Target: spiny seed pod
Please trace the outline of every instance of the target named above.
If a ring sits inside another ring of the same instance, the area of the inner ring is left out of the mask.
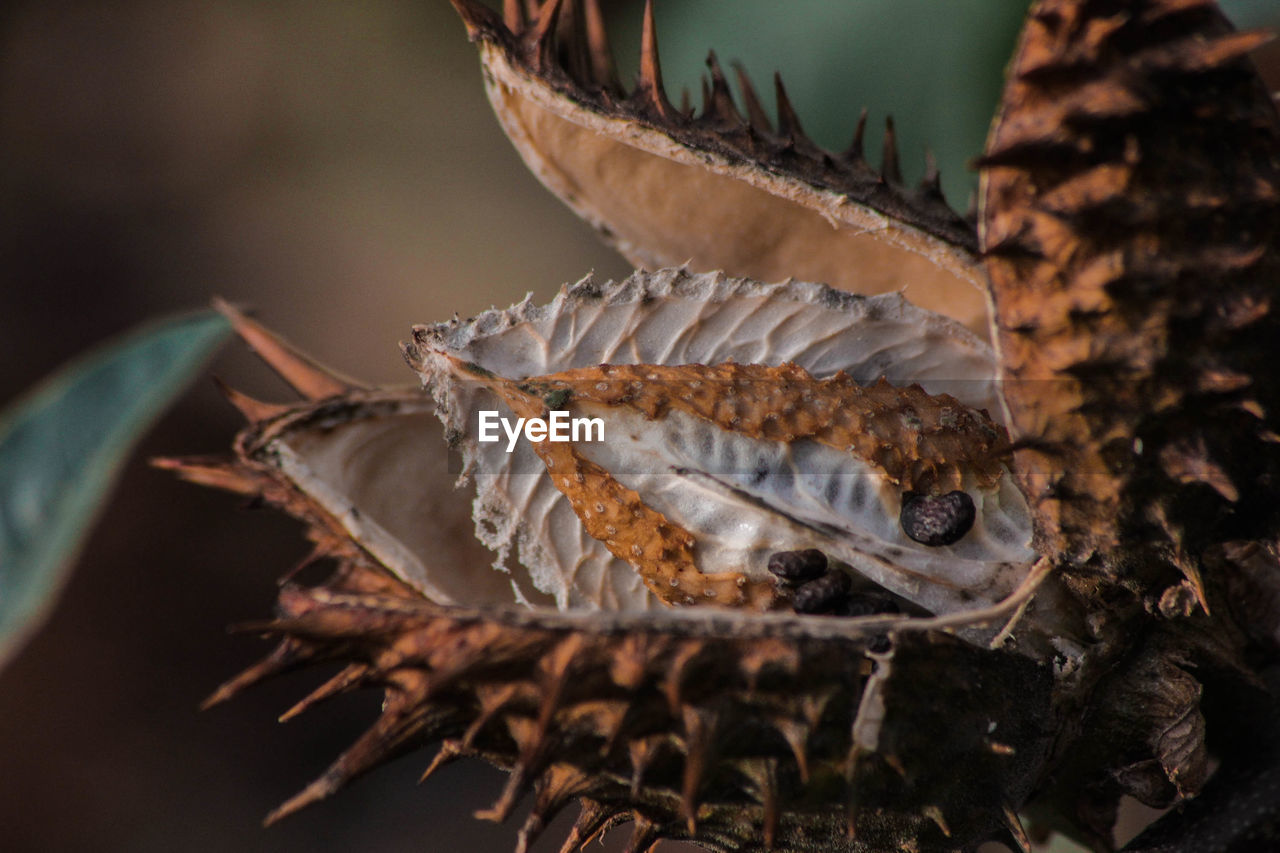
[[[538,804],[523,833],[527,844],[555,810],[577,797],[589,800],[579,843],[610,819],[629,815],[640,831],[733,851],[766,840],[775,850],[808,850],[800,840],[818,830],[856,850],[910,836],[936,848],[1016,832],[1010,804],[1022,796],[1049,741],[1031,721],[1050,712],[1049,671],[1037,661],[1051,632],[1017,608],[1046,578],[1045,566],[1032,570],[1025,510],[1000,463],[1006,444],[1000,429],[960,400],[916,386],[859,385],[849,377],[883,371],[861,359],[901,351],[924,386],[943,387],[988,369],[984,345],[960,327],[887,296],[861,298],[799,283],[777,286],[666,270],[615,284],[579,283],[543,309],[530,305],[417,331],[406,352],[434,392],[360,389],[318,368],[241,314],[230,312],[243,337],[314,401],[280,408],[228,392],[251,420],[231,465],[199,460],[168,463],[191,479],[261,496],[308,522],[320,553],[339,559],[339,572],[319,588],[285,587],[278,619],[260,627],[287,638],[275,654],[218,693],[218,701],[279,670],[340,653],[349,666],[288,715],[333,694],[371,684],[398,685],[377,726],[318,781],[272,815],[275,819],[330,793],[410,740],[445,738],[434,768],[459,755],[482,755],[512,770],[508,786],[488,816],[502,820],[531,789]],[[904,538],[897,523],[901,491],[916,482],[965,484],[983,498],[988,538],[944,559]],[[843,612],[854,567],[863,590],[887,587],[917,603],[910,616],[804,617],[782,597],[768,564],[777,550],[815,542],[827,543],[846,565],[794,591],[798,603],[833,585],[810,610]],[[473,427],[478,409],[544,415],[551,404],[606,417],[605,441],[480,443]],[[803,484],[831,482],[829,470],[760,464],[759,450],[773,446],[834,459],[868,490],[860,501]],[[636,360],[675,341],[685,356],[721,361],[750,347],[753,364],[575,367],[627,345]],[[981,808],[944,792],[955,769],[930,763],[941,748],[979,752],[972,781],[998,779]],[[787,337],[777,352],[762,349],[755,327],[797,317],[825,334],[816,349]],[[921,720],[909,695],[940,684],[931,667],[957,665],[935,719]],[[953,654],[991,657],[1001,674],[979,691],[967,688]],[[464,453],[461,491],[451,494],[447,443]],[[1009,700],[995,717],[983,710],[995,682],[1007,684]],[[819,403],[859,420],[847,423],[804,414]],[[736,388],[738,421],[718,411],[725,387]],[[969,379],[956,387],[980,402],[990,385]],[[476,532],[498,557],[467,541],[473,507]],[[618,446],[639,448],[624,459],[606,443],[619,429]],[[749,435],[753,455],[725,456]],[[503,378],[515,357],[531,375]],[[1001,650],[986,645],[1012,619]],[[653,541],[672,543],[657,557],[643,550]],[[918,349],[921,334],[936,339],[936,350]],[[545,347],[569,335],[573,347]],[[390,470],[399,486],[383,492]]]
[[[778,119],[776,128],[765,115],[745,70],[738,76],[746,102],[746,116],[738,111],[715,53],[708,55],[711,95],[701,114],[684,116],[670,103],[663,87],[652,3],[645,7],[638,85],[628,94],[618,85],[609,42],[595,0],[563,0],[544,4],[532,22],[510,7],[503,19],[475,0],[452,0],[480,52],[486,89],[499,121],[535,176],[637,266],[652,269],[687,263],[694,272],[718,271],[764,281],[808,280],[866,294],[908,291],[916,305],[955,317],[982,335],[987,334],[987,311],[974,231],[942,198],[935,167],[916,188],[903,185],[891,121],[884,130],[882,168],[870,166],[861,150],[863,120],[854,145],[844,152],[825,152],[804,134],[779,77],[776,81]],[[637,174],[644,174],[645,191],[627,191]],[[753,235],[767,235],[768,251]]]
[[[983,159],[980,236],[944,203],[933,171],[918,190],[902,187],[891,125],[879,171],[861,157],[862,124],[849,152],[824,152],[805,136],[779,82],[776,130],[744,74],[740,112],[713,53],[703,113],[673,108],[662,87],[651,2],[646,5],[639,81],[631,92],[619,85],[597,0],[505,1],[502,16],[471,0],[453,0],[479,50],[498,119],[539,178],[635,261],[653,268],[614,285],[584,279],[552,301],[414,329],[404,354],[427,389],[367,389],[321,368],[225,305],[241,336],[306,398],[279,406],[227,392],[249,421],[230,460],[166,460],[186,478],[270,501],[302,520],[335,574],[317,586],[282,585],[276,618],[256,627],[281,639],[275,652],[218,691],[215,702],[284,669],[338,659],[344,667],[285,716],[350,689],[383,688],[385,705],[371,730],[271,820],[325,797],[365,771],[424,742],[441,744],[427,772],[472,755],[508,770],[508,783],[485,817],[504,821],[526,795],[533,801],[516,847],[525,852],[562,807],[582,806],[564,850],[571,853],[623,821],[634,824],[629,851],[683,838],[715,851],[971,851],[988,838],[1030,850],[1016,811],[1028,805],[1097,851],[1109,850],[1121,797],[1172,810],[1126,850],[1242,851],[1280,842],[1273,791],[1280,760],[1280,703],[1266,678],[1280,660],[1280,453],[1277,303],[1280,278],[1280,117],[1245,56],[1262,38],[1233,32],[1210,0],[1041,0],[1033,5]],[[601,422],[607,438],[553,440],[554,410]],[[548,423],[487,442],[483,414]],[[829,282],[860,297],[812,283],[759,284],[792,276]]]

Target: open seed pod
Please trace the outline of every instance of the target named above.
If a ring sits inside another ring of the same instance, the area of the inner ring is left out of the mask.
[[[980,266],[973,232],[930,188],[903,190],[890,143],[879,175],[853,153],[825,154],[805,138],[783,97],[776,133],[750,95],[741,118],[713,59],[703,114],[674,109],[663,94],[648,6],[640,82],[629,95],[615,80],[595,1],[506,2],[501,16],[470,0],[454,0],[481,55],[490,96],[512,141],[546,184],[648,270],[616,284],[583,279],[552,300],[415,329],[403,350],[423,387],[370,390],[318,366],[230,307],[239,334],[302,394],[302,402],[269,405],[228,392],[249,420],[230,460],[166,460],[186,478],[262,498],[300,518],[335,573],[319,586],[283,585],[276,618],[257,627],[281,639],[273,654],[219,690],[216,701],[281,670],[337,659],[346,666],[286,716],[344,690],[383,688],[384,709],[370,731],[272,819],[318,800],[389,757],[439,743],[429,770],[476,755],[509,771],[507,786],[485,817],[503,821],[526,795],[534,802],[517,844],[524,851],[562,807],[582,803],[565,851],[631,821],[631,851],[682,838],[719,851],[970,851],[989,838],[1029,850],[1017,813],[1026,808],[1098,851],[1109,850],[1120,797],[1175,809],[1127,849],[1253,851],[1280,838],[1275,789],[1280,757],[1274,689],[1280,622],[1280,438],[1271,422],[1280,394],[1270,371],[1280,337],[1271,308],[1280,271],[1280,119],[1244,55],[1259,38],[1234,33],[1208,0],[1042,1],[1033,6],[984,160]],[[990,298],[996,352],[965,325],[985,331]],[[763,282],[795,276],[839,285]]]
[[[438,761],[474,753],[511,769],[509,785],[489,815],[503,819],[530,788],[538,804],[521,837],[528,841],[556,810],[577,796],[589,799],[578,841],[613,818],[634,819],[640,837],[692,838],[719,849],[740,849],[765,838],[774,849],[886,848],[902,836],[939,848],[1007,835],[1050,741],[1037,722],[1049,714],[1051,670],[1039,660],[1061,638],[1060,611],[1025,604],[1045,571],[1034,571],[1029,510],[1005,468],[1008,438],[980,407],[994,402],[989,348],[956,323],[915,308],[896,296],[858,297],[810,284],[767,284],[667,269],[616,283],[579,282],[543,308],[530,304],[417,330],[405,350],[430,390],[361,390],[311,364],[247,318],[227,308],[245,339],[313,401],[278,408],[231,393],[252,424],[239,436],[235,463],[171,462],[187,478],[262,496],[309,523],[319,554],[339,560],[336,576],[318,588],[283,587],[278,620],[263,627],[288,637],[274,655],[220,691],[218,699],[285,667],[340,654],[350,665],[302,705],[342,690],[385,683],[389,699],[377,726],[322,778],[276,814],[299,808],[399,750],[444,738]],[[552,406],[604,416],[602,441],[478,441],[477,413],[540,417]],[[978,508],[953,544],[923,544],[904,535],[907,494],[960,494]],[[798,613],[798,603],[830,577],[850,579],[832,610],[880,599],[867,615],[836,618]],[[769,570],[771,556],[814,546],[831,558],[807,583],[789,585]],[[954,787],[956,763],[934,764],[938,750],[952,750],[972,781]],[[978,661],[991,661],[980,690],[968,680]],[[735,414],[717,410],[717,401],[736,400]]]

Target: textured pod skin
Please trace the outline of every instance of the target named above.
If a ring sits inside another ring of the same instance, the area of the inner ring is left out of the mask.
[[[1157,0],[1141,3],[1042,2],[1035,7],[1010,70],[1010,81],[983,160],[983,241],[994,299],[1010,426],[1026,446],[1017,462],[1049,550],[1109,570],[1135,547],[1187,553],[1183,571],[1194,573],[1199,554],[1213,542],[1274,536],[1277,520],[1274,490],[1280,459],[1272,418],[1280,403],[1273,362],[1280,321],[1273,309],[1280,269],[1280,118],[1245,54],[1266,37],[1233,31],[1212,4]]]
[[[1000,479],[1007,438],[1002,428],[947,394],[930,395],[917,385],[899,389],[884,381],[867,387],[842,374],[819,380],[794,364],[775,366],[726,364],[710,366],[610,365],[541,377],[530,382],[537,393],[565,390],[573,402],[628,407],[654,421],[673,411],[685,412],[724,429],[755,438],[790,442],[805,438],[859,456],[884,473],[890,481],[907,489],[956,488],[967,473],[987,488]]]
[[[530,790],[535,804],[520,833],[522,851],[565,804],[582,797],[586,805],[564,850],[576,850],[607,824],[633,821],[632,847],[643,850],[659,838],[694,839],[710,850],[752,849],[759,843],[778,851],[862,851],[891,849],[901,837],[915,838],[921,850],[963,849],[986,837],[1001,837],[988,820],[1030,785],[1049,740],[1038,726],[1047,710],[1051,679],[1046,671],[1018,655],[980,650],[942,634],[902,636],[891,653],[868,659],[868,638],[814,640],[700,624],[633,623],[611,633],[550,619],[439,610],[407,590],[389,592],[382,572],[348,562],[332,582],[318,589],[283,588],[278,618],[261,629],[290,638],[250,679],[339,653],[350,664],[304,703],[362,686],[387,686],[387,702],[376,725],[319,779],[271,815],[275,820],[331,792],[373,766],[423,742],[444,741],[428,773],[459,757],[479,756],[511,771],[506,788],[485,817],[503,820]],[[964,674],[977,663],[988,674],[985,693],[973,693]],[[858,740],[880,715],[899,719],[868,744]],[[937,761],[939,754],[965,758],[963,766]],[[995,714],[987,703],[992,696],[1006,697]]]
[[[703,521],[666,501],[666,507],[705,532],[709,506],[724,533],[737,526],[739,512],[754,516],[774,533],[753,524],[752,542],[702,551],[720,563],[706,571],[741,574],[745,558],[761,569],[768,554],[780,548],[819,547],[809,531],[797,539],[787,519],[760,516],[757,497],[783,510],[797,495],[783,495],[795,459],[823,460],[806,466],[851,499],[861,493],[861,501],[822,523],[842,524],[853,518],[896,539],[898,487],[870,463],[876,455],[898,475],[919,463],[921,475],[970,476],[970,487],[979,487],[972,465],[937,465],[939,451],[964,434],[997,450],[988,433],[945,426],[969,421],[968,408],[997,410],[992,351],[955,322],[913,307],[894,294],[860,297],[802,281],[774,285],[672,268],[608,283],[585,277],[542,306],[526,301],[508,309],[487,311],[472,319],[415,327],[405,355],[441,408],[450,442],[464,457],[462,476],[476,483],[476,535],[499,555],[514,555],[561,608],[587,607],[607,611],[661,608],[629,564],[631,540],[610,552],[608,526],[626,528],[608,521],[593,534],[582,530],[582,517],[563,499],[563,478],[545,476],[546,466],[529,441],[479,443],[479,410],[510,409],[487,385],[504,385],[530,416],[553,404],[580,408],[567,387],[535,389],[542,376],[609,369],[632,374],[650,408],[671,397],[704,398],[698,410],[711,415],[717,388],[724,391],[723,415],[712,424],[686,405],[653,419],[632,405],[583,404],[613,423],[608,435],[633,441],[596,443],[574,452],[606,471],[621,475],[651,474],[649,486],[625,475],[626,488],[650,494],[674,467],[689,471],[673,494],[705,496],[689,505]],[[748,370],[798,364],[821,384],[843,372],[865,387],[861,404],[847,416],[876,429],[881,441],[857,436],[858,455],[811,442],[796,458],[777,429],[777,441],[725,429],[741,408],[742,422],[764,427],[796,419],[781,409],[799,403],[798,386],[784,393],[769,370],[742,387],[709,380],[728,361]],[[952,432],[950,443],[925,439],[925,457],[915,458],[926,421],[908,408],[875,402],[926,398],[916,390],[874,391],[881,377],[898,386],[918,384],[930,395],[952,395],[965,405],[928,406],[929,431]],[[1031,561],[1029,515],[1009,476],[999,479],[996,505],[1017,505],[1016,548],[996,558],[1022,565]],[[644,391],[655,368],[680,380]],[[725,496],[725,476],[755,497]],[[763,455],[766,490],[753,481]],[[621,491],[601,503],[617,510]],[[1007,592],[986,588],[988,602]],[[823,488],[808,491],[830,505]],[[600,487],[619,478],[592,477]],[[594,499],[579,506],[597,513]],[[722,591],[737,596],[736,582]],[[590,490],[572,490],[583,501]],[[781,407],[770,411],[765,396]],[[983,465],[989,477],[998,466]],[[975,412],[970,427],[984,419]]]
[[[1255,726],[1247,745],[1234,733],[1275,701],[1246,687],[1248,669],[1275,658],[1270,641],[1258,644],[1241,635],[1275,620],[1256,611],[1242,619],[1241,583],[1271,601],[1280,576],[1271,546],[1280,522],[1275,497],[1280,461],[1274,418],[1280,401],[1274,368],[1280,321],[1274,312],[1280,275],[1280,118],[1245,54],[1268,36],[1234,32],[1213,3],[1196,0],[1090,3],[1043,0],[1032,8],[982,162],[981,238],[995,306],[996,337],[1017,472],[1037,516],[1040,548],[1058,560],[1066,581],[1091,601],[1098,660],[1124,661],[1095,685],[1088,724],[1126,738],[1142,727],[1149,731],[1103,775],[1084,766],[1101,760],[1105,735],[1060,769],[1069,806],[1103,848],[1119,791],[1158,807],[1197,795],[1209,774],[1203,749],[1188,750],[1205,732],[1232,769],[1209,784],[1210,799],[1249,795],[1276,760],[1274,725]],[[1133,849],[1251,849],[1249,838],[1275,838],[1275,815],[1255,814],[1226,827],[1200,829],[1172,815],[1155,834],[1162,847],[1144,836]],[[1252,553],[1248,582],[1229,554]]]
[[[371,731],[273,819],[321,798],[388,757],[442,740],[434,767],[474,754],[511,771],[507,787],[486,817],[503,820],[529,791],[535,806],[519,837],[522,852],[562,806],[579,799],[584,809],[563,849],[572,852],[620,821],[634,823],[629,850],[649,850],[663,838],[690,839],[712,850],[972,851],[984,838],[1030,849],[1015,812],[1024,809],[1099,851],[1109,851],[1120,797],[1175,808],[1125,848],[1134,853],[1270,850],[1280,843],[1279,562],[1278,550],[1276,384],[1280,139],[1275,109],[1243,55],[1261,39],[1234,33],[1208,0],[1042,0],[1033,7],[983,161],[980,225],[1015,472],[1036,514],[1039,560],[1019,592],[998,605],[939,617],[897,614],[873,591],[847,606],[856,618],[693,608],[641,614],[431,601],[389,549],[284,452],[313,438],[420,414],[431,404],[415,392],[366,391],[311,364],[250,321],[234,316],[242,335],[309,400],[280,408],[231,395],[250,421],[232,462],[167,462],[190,479],[260,497],[301,518],[338,571],[317,588],[283,587],[277,618],[256,628],[283,637],[275,653],[217,692],[214,701],[286,668],[337,658],[348,665],[288,715],[330,695],[367,686],[386,690],[384,710]],[[849,202],[851,221],[875,213],[888,246],[911,246],[956,279],[981,280],[968,240],[935,202],[899,189],[889,145],[877,190],[856,186],[868,170],[813,152],[783,98],[776,135],[751,95],[740,121],[715,64],[702,117],[674,110],[662,90],[649,8],[640,84],[628,95],[611,75],[596,2],[505,3],[502,19],[470,0],[454,0],[481,50],[499,117],[539,176],[597,227],[637,226],[616,241],[643,263],[680,249],[659,209],[633,209],[618,219],[557,181],[573,163],[553,160],[535,131],[564,121],[617,145],[740,183],[823,217]],[[707,227],[729,262],[751,257],[727,229]],[[473,332],[453,325],[416,330],[415,344]],[[927,475],[943,482],[955,458],[945,450]],[[539,318],[515,310],[487,317],[489,326]],[[733,283],[732,299],[754,299],[761,285]],[[528,124],[530,105],[554,121]]]

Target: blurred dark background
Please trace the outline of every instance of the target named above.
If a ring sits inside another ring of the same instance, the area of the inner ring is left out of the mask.
[[[322,360],[371,382],[411,383],[395,344],[413,324],[511,303],[530,291],[544,299],[593,268],[600,276],[624,276],[629,268],[529,176],[488,111],[473,50],[446,0],[276,0],[119,0],[113,4],[31,0],[8,4],[0,18],[0,399],[9,400],[74,355],[147,318],[206,304],[214,294],[253,306],[261,318]],[[53,617],[0,676],[0,847],[8,851],[83,850],[508,850],[521,817],[496,827],[471,818],[499,792],[500,774],[475,763],[457,764],[415,787],[430,754],[405,759],[268,831],[260,818],[325,767],[373,718],[377,696],[338,699],[283,727],[273,719],[320,680],[314,673],[284,678],[214,711],[196,713],[201,698],[269,648],[254,636],[226,636],[226,625],[268,614],[277,577],[307,550],[296,524],[273,513],[244,510],[234,498],[177,482],[145,465],[150,455],[222,452],[239,425],[238,417],[203,379],[144,441],[90,539]],[[760,85],[779,67],[818,141],[841,147],[862,102],[878,111],[903,102],[920,120],[898,117],[910,176],[925,142],[940,151],[951,196],[962,206],[972,179],[959,165],[978,152],[1023,1],[795,2],[779,23],[777,3],[664,0],[657,5],[668,83],[694,87],[706,47],[747,60]],[[235,345],[212,371],[258,396],[280,397],[285,391]],[[610,4],[621,21],[614,48],[633,57],[639,2]],[[1280,17],[1274,2],[1235,4],[1244,24]],[[910,25],[951,46],[942,54],[903,33]],[[563,819],[535,849],[556,850],[568,824]],[[1280,52],[1262,55],[1274,85],[1280,82]]]

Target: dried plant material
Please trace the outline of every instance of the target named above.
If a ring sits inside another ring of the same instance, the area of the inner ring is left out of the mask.
[[[516,845],[525,852],[563,806],[583,805],[563,850],[573,853],[620,823],[632,823],[631,851],[682,838],[716,851],[970,852],[987,839],[1027,852],[1032,845],[1017,813],[1027,805],[1095,850],[1108,851],[1121,796],[1160,806],[1181,802],[1127,850],[1234,853],[1280,842],[1280,816],[1268,796],[1280,767],[1280,703],[1271,678],[1280,652],[1280,459],[1274,289],[1280,278],[1280,121],[1243,55],[1261,38],[1231,32],[1210,0],[1041,0],[1033,6],[983,162],[982,234],[998,332],[995,353],[955,322],[888,294],[861,298],[816,284],[764,284],[698,268],[824,278],[848,288],[901,289],[959,317],[954,287],[978,280],[971,240],[932,190],[903,191],[891,131],[878,175],[852,153],[827,155],[806,139],[781,87],[776,131],[747,83],[741,115],[713,58],[703,114],[672,106],[663,91],[651,7],[646,10],[640,82],[630,95],[618,86],[596,0],[505,1],[501,18],[470,0],[454,0],[480,49],[491,97],[517,147],[547,184],[642,263],[693,258],[692,268],[641,272],[618,284],[582,280],[551,301],[415,329],[405,352],[428,392],[368,390],[321,368],[234,311],[236,329],[307,399],[274,405],[227,392],[249,421],[231,461],[166,461],[189,479],[259,497],[301,518],[335,574],[313,587],[283,586],[275,619],[254,627],[282,638],[274,653],[219,689],[211,703],[286,669],[336,658],[346,666],[285,715],[362,686],[386,690],[374,727],[271,820],[298,810],[417,743],[441,742],[428,774],[461,757],[479,756],[509,771],[506,787],[482,817],[504,821],[527,794],[533,803]],[[506,441],[482,442],[481,413],[526,420]],[[554,437],[555,412],[600,424],[605,435]]]
[[[302,393],[338,393],[283,406],[228,393],[250,420],[231,463],[199,459],[165,462],[189,479],[261,497],[307,522],[319,556],[338,560],[339,571],[317,588],[283,587],[279,619],[261,627],[288,637],[275,653],[217,691],[213,703],[286,668],[339,654],[348,666],[285,714],[290,719],[320,700],[370,684],[398,684],[377,725],[321,778],[271,815],[273,821],[327,794],[384,759],[397,743],[454,729],[431,770],[459,756],[482,754],[513,770],[507,787],[486,816],[503,820],[530,788],[538,805],[521,834],[527,845],[555,811],[577,797],[660,838],[696,838],[731,850],[764,833],[783,851],[804,825],[857,826],[860,843],[878,844],[906,833],[936,839],[985,837],[993,819],[939,793],[941,768],[928,760],[954,738],[954,723],[899,733],[894,722],[922,684],[948,684],[947,718],[968,707],[964,744],[981,743],[990,721],[982,708],[993,688],[1025,696],[1029,677],[1035,686],[1033,703],[1007,702],[997,724],[1026,733],[1021,755],[983,748],[972,778],[999,778],[1004,794],[1024,789],[1047,741],[1030,723],[1048,700],[1048,682],[1029,657],[934,634],[943,627],[985,638],[1046,578],[1043,570],[994,608],[972,607],[1011,591],[1021,574],[980,583],[944,622],[874,606],[865,617],[804,616],[739,607],[709,624],[702,606],[659,613],[581,601],[558,613],[509,554],[498,573],[465,532],[469,506],[449,491],[447,431],[455,446],[468,443],[454,428],[432,427],[436,404],[422,392],[362,389],[304,358],[260,326],[224,305],[238,330]],[[674,270],[613,284],[579,283],[545,309],[531,305],[418,331],[408,352],[451,374],[429,377],[450,418],[460,412],[454,394],[498,393],[511,411],[543,412],[550,394],[558,405],[625,411],[632,424],[653,430],[646,452],[673,453],[672,423],[696,419],[730,437],[761,444],[808,442],[891,490],[929,484],[964,485],[989,501],[1016,495],[1000,465],[1003,430],[955,398],[913,386],[859,385],[839,371],[880,372],[871,364],[899,355],[925,369],[924,380],[980,397],[991,392],[987,348],[960,327],[886,296],[864,299],[808,284],[771,286]],[[820,380],[795,365],[569,367],[555,374],[505,381],[476,363],[419,347],[448,340],[487,362],[564,363],[630,344],[635,358],[674,352],[712,356],[751,348],[762,362],[794,356],[828,373]],[[764,552],[783,543],[821,540],[856,563],[859,518],[834,505],[825,520],[845,527],[795,538],[796,521],[758,521],[759,577],[694,573],[713,592],[768,605],[780,593]],[[658,513],[584,476],[590,512],[606,500],[629,512],[603,516],[642,549],[681,533]],[[701,374],[706,388],[747,378],[745,421],[735,424],[718,413],[716,392],[655,409],[670,389],[690,386]],[[767,426],[796,393],[851,410],[857,422],[828,424],[797,409],[785,429],[808,432],[784,443]],[[781,517],[768,502],[798,502],[799,491],[759,482],[754,504],[738,498],[734,510]],[[964,687],[956,660],[989,656],[1004,676],[989,675],[983,692]],[[802,348],[759,331],[800,322],[817,333]],[[641,555],[635,562],[655,573],[683,571],[678,557]],[[546,523],[573,524],[574,534],[553,531],[553,543],[589,537],[572,509]],[[1044,627],[1032,619],[1018,635],[1028,651],[1043,643]],[[892,499],[867,517],[896,530],[898,505]],[[594,465],[585,449],[545,444],[568,452],[548,458]],[[937,570],[963,571],[964,556],[933,557]],[[559,745],[603,740],[618,747],[565,752]],[[1026,506],[1019,503],[1024,524],[1011,553],[1027,557]],[[648,384],[629,402],[618,396],[643,373]],[[907,456],[884,456],[879,444],[896,438]],[[614,561],[639,585],[623,546]],[[707,546],[718,533],[694,525],[691,533]],[[566,337],[575,347],[564,352],[542,344]],[[852,577],[845,562],[833,562],[836,580]],[[508,477],[551,482],[542,470]],[[709,545],[711,559],[737,559]],[[816,796],[827,805],[797,807]],[[741,742],[743,726],[760,734]]]
[[[765,601],[750,585],[764,576],[769,553],[807,544],[828,548],[884,584],[898,555],[924,550],[900,534],[899,493],[913,487],[970,487],[986,505],[985,524],[957,551],[923,554],[894,586],[928,608],[956,609],[953,595],[933,589],[919,575],[952,577],[974,601],[992,602],[1009,593],[1033,556],[1020,495],[1000,479],[1001,430],[948,394],[936,400],[922,389],[862,388],[852,379],[920,382],[923,388],[948,389],[976,404],[994,405],[986,347],[958,325],[906,305],[896,296],[861,298],[806,284],[771,285],[670,270],[603,285],[585,279],[543,309],[527,304],[482,315],[470,323],[418,328],[406,352],[446,414],[446,427],[476,483],[477,535],[506,562],[513,547],[541,589],[563,606],[614,610],[652,607],[652,592],[668,603]],[[581,445],[580,452],[550,443],[477,442],[478,411],[499,410],[521,417],[540,417],[551,407],[588,417],[605,414],[605,440]],[[614,501],[625,501],[625,516],[660,507],[647,530],[667,545],[653,549],[601,514],[619,511]],[[636,585],[635,549],[652,556],[645,586]],[[743,366],[673,372],[660,364],[719,364],[733,360]],[[788,369],[764,370],[749,366],[785,363],[806,368],[800,383]],[[818,395],[812,406],[800,406],[803,385]],[[853,420],[825,423],[825,415],[846,412]],[[712,412],[724,400],[742,402],[731,411]],[[611,497],[579,487],[579,475]],[[581,365],[614,364],[598,376]],[[711,586],[699,574],[720,575]],[[653,369],[626,364],[661,363]]]
[[[1262,436],[1279,389],[1274,378],[1274,342],[1280,335],[1280,321],[1269,309],[1280,272],[1280,163],[1280,126],[1274,104],[1243,54],[1260,42],[1256,35],[1235,33],[1212,4],[1153,0],[1122,16],[1061,0],[1040,3],[1028,22],[983,162],[983,240],[994,294],[1011,429],[1026,445],[1018,465],[1048,547],[1084,562],[1094,555],[1100,564],[1123,559],[1114,552],[1147,542],[1119,540],[1130,519],[1148,513],[1151,502],[1168,505],[1168,529],[1159,537],[1177,547],[1205,548],[1218,534],[1213,529],[1223,512],[1249,516],[1258,530],[1276,530],[1269,484],[1280,474],[1280,450]]]
[[[639,82],[630,94],[616,84],[609,47],[601,28],[568,26],[596,4],[579,0],[545,4],[534,21],[508,16],[506,22],[473,0],[454,1],[480,51],[489,98],[505,131],[536,176],[634,263],[651,270],[688,262],[690,269],[775,281],[793,277],[864,294],[901,292],[915,304],[953,317],[986,336],[988,313],[972,227],[946,205],[933,167],[918,189],[902,186],[891,123],[885,131],[885,165],[877,171],[862,158],[860,125],[855,146],[840,154],[823,151],[805,135],[778,80],[778,129],[769,125],[753,95],[748,95],[747,116],[740,115],[714,53],[709,57],[709,98],[700,115],[689,116],[670,105],[662,85],[651,6],[646,9]]]
[[[483,817],[503,821],[530,792],[534,808],[521,829],[519,847],[526,850],[558,811],[580,797],[585,806],[566,849],[581,850],[603,826],[629,821],[652,838],[691,839],[716,851],[752,849],[769,836],[776,851],[891,849],[897,838],[919,838],[923,849],[943,849],[994,834],[991,814],[1003,815],[1002,796],[1022,797],[1050,743],[1036,723],[1046,711],[1051,681],[1045,671],[1021,655],[987,652],[944,634],[903,636],[874,668],[864,656],[870,637],[788,638],[740,632],[736,624],[702,619],[632,620],[621,630],[541,618],[481,618],[472,610],[435,608],[404,589],[390,591],[372,567],[349,562],[326,588],[306,590],[288,584],[282,591],[278,618],[259,628],[288,638],[274,656],[218,694],[220,700],[269,675],[345,648],[350,668],[305,701],[310,703],[369,684],[394,684],[378,723],[319,778],[269,817],[273,822],[323,797],[417,741],[443,740],[428,775],[463,757],[479,755],[510,769],[507,785]],[[974,691],[965,674],[980,660],[986,671],[983,691]],[[992,748],[993,733],[1020,746],[1017,752]],[[821,849],[803,840],[814,833],[824,840]]]
[[[531,443],[555,487],[565,495],[587,532],[637,569],[651,591],[670,604],[762,605],[772,599],[767,563],[773,553],[812,545],[876,584],[934,612],[953,612],[1004,598],[1017,586],[1033,559],[1029,518],[1020,494],[1002,478],[1003,432],[949,396],[930,397],[917,386],[898,389],[883,382],[864,388],[842,374],[820,381],[794,365],[603,366],[513,381],[444,353],[410,348],[410,360],[446,403],[451,425],[475,454],[474,413],[460,409],[452,400],[456,383],[469,383],[490,392],[503,409],[521,418],[547,418],[549,399],[570,418],[596,419],[602,427],[594,440]],[[915,542],[900,522],[904,495],[917,490],[949,491],[980,507],[980,520],[946,543]],[[480,483],[498,472],[474,471]],[[512,517],[527,515],[516,505]]]

